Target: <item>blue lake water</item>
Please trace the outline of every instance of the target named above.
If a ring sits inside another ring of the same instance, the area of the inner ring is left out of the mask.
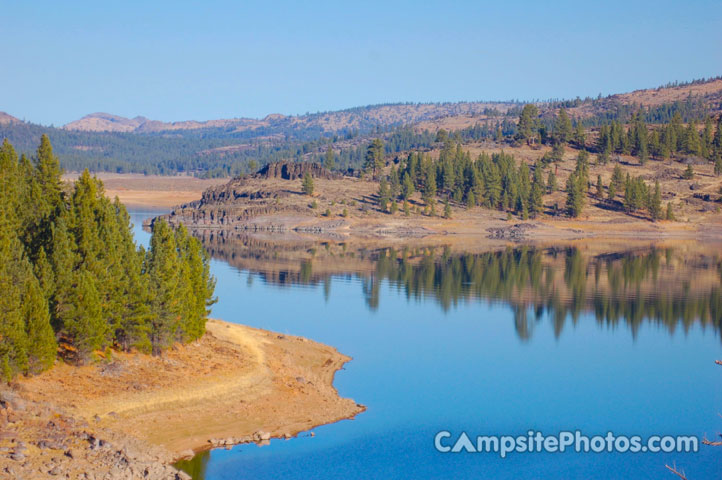
[[[722,449],[701,445],[698,453],[511,453],[504,459],[493,453],[439,453],[434,447],[434,435],[441,430],[471,435],[524,435],[530,430],[551,433],[580,430],[586,435],[698,435],[713,439],[722,428],[722,368],[713,362],[722,358],[720,284],[717,260],[688,260],[679,252],[658,252],[588,261],[569,251],[530,255],[526,251],[453,259],[440,254],[427,266],[408,266],[395,256],[372,259],[376,270],[344,273],[283,272],[243,267],[243,262],[214,259],[235,258],[235,254],[215,255],[212,264],[218,302],[213,308],[212,317],[309,338],[334,346],[354,359],[335,375],[338,393],[368,407],[355,419],[315,428],[315,436],[273,441],[264,447],[246,445],[204,453],[195,459],[196,479],[335,478],[359,479],[417,478],[422,479],[675,478],[663,465],[676,464],[691,479],[720,478]],[[603,283],[622,286],[608,295],[589,287],[602,277]],[[560,266],[554,280],[569,287],[560,295],[549,276]],[[149,212],[132,212],[132,219],[138,227]],[[136,238],[145,244],[149,235],[136,227]],[[473,272],[495,272],[499,283]]]

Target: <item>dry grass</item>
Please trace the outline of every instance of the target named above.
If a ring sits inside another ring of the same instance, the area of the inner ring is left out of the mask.
[[[210,187],[227,182],[227,179],[201,179],[189,176],[171,176],[103,173],[95,174],[104,184],[107,195],[111,198],[117,197],[128,207],[161,208],[167,208],[199,199],[203,191]],[[80,174],[76,173],[69,173],[63,177],[67,180],[74,180]]]
[[[52,402],[89,421],[97,414],[100,418],[98,426],[125,433],[177,453],[189,448],[197,450],[211,447],[208,439],[246,436],[260,430],[270,432],[273,436],[294,435],[315,426],[354,416],[364,409],[351,400],[340,398],[332,385],[334,374],[349,358],[330,347],[298,337],[287,336],[211,319],[207,325],[208,333],[200,340],[186,346],[177,346],[160,357],[132,354],[116,353],[111,362],[77,367],[60,365],[45,373],[22,381],[23,390],[30,399]]]

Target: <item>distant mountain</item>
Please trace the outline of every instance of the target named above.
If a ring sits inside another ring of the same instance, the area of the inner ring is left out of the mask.
[[[0,125],[7,125],[15,123],[22,123],[22,121],[4,112],[0,112]]]
[[[148,133],[167,131],[218,128],[244,128],[260,126],[264,123],[258,120],[250,119],[224,119],[205,121],[195,121],[165,122],[149,119],[142,116],[138,116],[131,119],[106,113],[99,112],[87,115],[80,119],[66,124],[62,129],[75,131],[98,132],[115,132]]]
[[[131,132],[135,130],[148,119],[140,116],[130,119],[119,116],[106,113],[99,112],[87,115],[80,119],[65,125],[63,128],[70,130],[105,132]]]
[[[394,104],[359,107],[338,111],[292,116],[277,114],[270,114],[262,119],[239,118],[198,121],[160,122],[140,116],[130,119],[105,113],[94,113],[65,125],[63,129],[72,131],[149,133],[209,129],[224,129],[230,133],[234,133],[262,128],[273,128],[313,129],[328,133],[354,129],[359,130],[380,126],[406,125],[448,117],[467,116],[478,118],[488,115],[502,115],[518,104],[511,102],[461,102],[459,103],[413,104]]]

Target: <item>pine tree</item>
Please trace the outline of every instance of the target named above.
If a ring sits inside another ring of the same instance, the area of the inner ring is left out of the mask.
[[[534,172],[529,199],[529,209],[534,216],[535,216],[543,211],[543,195],[545,187],[541,162],[537,162],[534,168]]]
[[[566,188],[567,194],[566,206],[569,216],[575,218],[580,216],[583,210],[585,202],[584,193],[586,185],[583,178],[579,176],[579,173],[575,172],[568,177]]]
[[[396,168],[392,167],[390,171],[389,180],[390,194],[393,199],[397,199],[400,193],[401,189],[401,181],[398,172]]]
[[[667,203],[665,219],[668,221],[675,221],[676,219],[673,210],[672,202]]]
[[[648,209],[652,220],[656,221],[660,219],[662,214],[661,195],[661,190],[660,186],[659,181],[655,181],[655,185],[654,192],[652,196],[650,196],[650,200]]]
[[[722,158],[722,115],[720,115],[718,119],[716,129],[712,143],[714,154],[718,159]]]
[[[37,152],[37,178],[42,190],[44,202],[49,210],[59,205],[62,197],[62,185],[61,180],[62,172],[57,157],[55,157],[50,141],[47,135],[43,134]]]
[[[603,185],[601,175],[597,175],[596,190],[596,196],[599,200],[603,198]]]
[[[471,189],[467,195],[466,201],[467,209],[471,209],[472,208],[476,205],[476,201],[474,193]]]
[[[335,156],[332,148],[329,146],[325,154],[324,161],[324,167],[329,170],[333,170],[335,166]]]
[[[28,357],[29,358],[28,369],[29,373],[38,373],[52,366],[56,356],[57,346],[54,332],[51,326],[47,299],[35,277],[28,274],[24,287],[24,291],[22,299],[23,312],[22,313],[26,323],[26,330]]]
[[[314,183],[311,175],[308,171],[303,175],[302,185],[302,189],[303,193],[309,196],[313,194],[314,190]]]
[[[572,129],[572,124],[569,117],[566,112],[566,110],[562,107],[560,109],[555,121],[554,128],[554,136],[555,142],[564,144],[570,141],[572,137],[573,130]]]
[[[617,192],[621,192],[624,182],[624,174],[619,164],[616,164],[613,170],[609,188],[609,199],[613,200]]]
[[[694,171],[692,165],[693,164],[688,164],[684,172],[683,173],[683,178],[687,180],[690,180],[694,178]]]
[[[523,108],[519,119],[517,131],[517,139],[524,140],[530,145],[534,143],[538,137],[539,127],[539,119],[538,121],[539,112],[538,108],[533,104],[526,104]]]
[[[683,144],[685,152],[689,154],[698,155],[700,152],[700,139],[699,135],[697,131],[696,123],[694,121],[690,121],[685,131]]]
[[[553,169],[550,169],[547,181],[547,190],[549,194],[554,193],[557,189],[557,181],[556,176]]]
[[[423,188],[422,192],[424,201],[428,203],[436,196],[437,190],[437,182],[436,169],[432,163],[428,162],[424,171],[424,179]]]
[[[378,201],[378,205],[381,210],[385,212],[387,211],[389,203],[391,199],[390,192],[388,185],[385,179],[382,179],[379,184],[379,187],[377,195]]]
[[[71,340],[74,347],[77,351],[77,358],[80,362],[87,360],[92,352],[105,346],[107,341],[108,327],[102,316],[101,299],[92,274],[86,269],[81,267],[71,274],[71,284],[65,299],[67,308],[62,313],[62,332]]]
[[[403,175],[403,179],[401,187],[401,195],[404,200],[408,200],[414,192],[414,184],[411,179],[411,175],[405,172]]]
[[[714,143],[713,126],[712,117],[707,116],[705,120],[700,146],[701,146],[701,154],[703,157],[711,160],[714,156]]]
[[[0,209],[0,267],[0,330],[0,358],[3,362],[1,374],[2,380],[10,381],[16,374],[26,372],[28,368],[28,342],[23,307],[23,288],[29,266],[22,253],[22,246],[14,233],[8,227],[6,218],[8,211]]]
[[[151,295],[151,314],[149,335],[153,354],[158,355],[175,340],[180,324],[183,307],[178,296],[181,289],[179,282],[180,264],[173,232],[164,219],[154,221],[150,244],[150,249],[147,254],[146,268],[149,278],[149,284]]]
[[[448,199],[446,199],[444,203],[444,218],[446,219],[450,219],[452,215],[452,211],[450,203]]]
[[[109,209],[109,216],[115,221],[105,229],[114,234],[105,241],[113,245],[111,255],[114,260],[110,266],[113,272],[112,295],[108,298],[107,319],[110,325],[116,345],[125,351],[134,348],[144,352],[149,352],[151,348],[149,336],[150,302],[148,279],[142,270],[146,252],[137,248],[133,239],[129,215],[122,204],[116,199],[114,203],[105,207]]]
[[[575,127],[574,137],[574,141],[578,148],[582,149],[586,149],[586,138],[584,129],[581,121],[577,121]]]
[[[384,146],[382,141],[377,138],[370,143],[367,149],[365,160],[364,171],[372,173],[372,178],[377,179],[383,169],[384,163]]]

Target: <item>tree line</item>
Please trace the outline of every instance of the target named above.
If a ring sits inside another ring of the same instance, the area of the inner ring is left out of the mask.
[[[47,136],[43,135],[34,160],[18,154],[6,139],[0,148],[0,280],[0,316],[0,378],[10,381],[15,375],[37,373],[50,367],[58,355],[68,360],[82,362],[89,360],[95,352],[110,348],[159,354],[175,342],[187,342],[199,338],[204,332],[215,285],[209,269],[209,258],[199,241],[192,237],[183,226],[174,231],[165,221],[155,222],[148,251],[134,243],[129,214],[122,204],[105,196],[102,183],[85,171],[71,187],[61,180],[62,171]]]

